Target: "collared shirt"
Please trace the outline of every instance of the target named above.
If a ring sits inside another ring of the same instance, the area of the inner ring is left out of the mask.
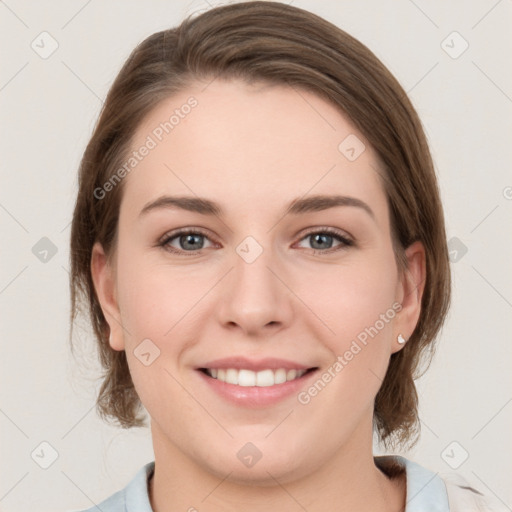
[[[460,477],[455,479],[457,483],[443,480],[439,475],[404,457],[396,455],[375,456],[377,466],[383,467],[392,462],[397,463],[405,469],[406,479],[406,505],[405,512],[498,512],[506,509],[497,502],[492,503],[478,491],[470,486]],[[148,483],[154,471],[155,462],[150,462],[139,470],[127,486],[100,503],[82,512],[112,512],[153,512],[149,498]]]

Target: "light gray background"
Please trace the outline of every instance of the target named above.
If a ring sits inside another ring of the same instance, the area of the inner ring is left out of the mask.
[[[132,48],[150,33],[178,24],[186,13],[209,6],[203,2],[65,0],[38,2],[8,0],[0,3],[0,30],[1,44],[0,99],[2,118],[0,141],[2,184],[0,190],[0,220],[2,228],[0,290],[2,349],[1,356],[0,421],[1,433],[0,510],[5,511],[62,511],[88,507],[125,485],[143,464],[154,458],[148,429],[125,431],[103,424],[95,414],[94,403],[99,374],[87,330],[77,329],[81,342],[76,361],[69,352],[68,258],[69,226],[75,193],[76,169],[109,86]],[[512,4],[510,0],[437,1],[407,0],[324,1],[294,0],[292,4],[318,13],[361,40],[382,59],[407,90],[425,125],[440,179],[452,252],[454,288],[453,306],[434,362],[426,376],[418,381],[421,404],[422,437],[418,446],[406,456],[443,475],[455,470],[483,492],[495,495],[511,508],[511,419],[512,415],[511,356],[511,238],[512,179],[511,172],[512,74],[510,65]],[[56,255],[36,254],[31,249],[45,236],[57,247]],[[40,53],[51,49],[51,40],[39,34],[47,30],[60,46],[45,60],[31,48],[32,41]],[[452,32],[457,31],[470,47],[455,59],[465,43]],[[54,449],[59,456],[46,470],[39,466],[51,463]]]

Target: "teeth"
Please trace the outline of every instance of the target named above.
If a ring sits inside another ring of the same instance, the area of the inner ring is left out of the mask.
[[[237,370],[233,369],[227,369],[226,371],[225,378],[226,382],[229,382],[235,384],[239,384],[239,373]]]
[[[226,382],[232,384],[237,384],[241,386],[247,387],[256,385],[256,381],[257,375],[255,372],[248,370],[243,370],[237,371],[236,369],[230,370],[235,373],[230,374],[232,375],[237,373],[238,381],[234,380],[229,381],[226,377]]]
[[[245,369],[238,370],[233,368],[227,369],[207,369],[207,374],[211,377],[226,383],[237,385],[244,387],[267,387],[294,380],[305,374],[307,370],[298,370],[294,369],[288,370],[282,368],[276,370],[268,369],[257,372]]]
[[[287,373],[285,369],[279,369],[275,371],[274,376],[274,383],[276,384],[280,384],[286,382],[287,378]]]

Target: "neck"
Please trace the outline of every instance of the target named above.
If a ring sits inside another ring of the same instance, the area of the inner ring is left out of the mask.
[[[149,494],[153,512],[199,511],[204,512],[227,512],[236,511],[253,512],[265,509],[278,510],[282,512],[295,511],[301,508],[310,512],[348,511],[371,512],[401,511],[405,509],[406,485],[405,474],[391,479],[375,466],[371,444],[361,449],[361,445],[345,446],[332,456],[317,470],[297,479],[272,476],[269,470],[267,481],[256,484],[237,480],[232,472],[228,470],[225,475],[215,475],[202,467],[171,443],[156,426],[152,424],[155,459],[155,472],[149,483]]]

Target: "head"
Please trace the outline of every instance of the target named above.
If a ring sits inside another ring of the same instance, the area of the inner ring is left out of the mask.
[[[208,433],[234,452],[248,440],[267,451],[288,445],[288,457],[313,439],[326,447],[299,456],[307,462],[310,455],[320,465],[322,456],[359,434],[369,436],[372,426],[385,446],[414,444],[418,433],[417,396],[414,380],[428,365],[450,301],[450,276],[443,215],[433,164],[420,120],[401,86],[370,50],[342,30],[305,10],[274,2],[250,2],[215,8],[147,38],[132,53],[109,91],[96,127],[81,162],[78,193],[71,233],[71,284],[73,320],[84,304],[91,319],[105,375],[96,406],[101,415],[127,428],[144,425],[143,403],[162,435],[199,460],[213,458],[196,438]],[[235,410],[221,398],[211,399],[198,366],[230,356],[290,358],[316,370],[317,380],[330,371],[329,384],[314,393],[314,377],[294,402],[294,413],[267,439],[267,434],[290,410],[290,401],[268,408]],[[310,209],[303,200],[322,195],[347,196],[341,207]],[[164,196],[206,198],[217,204],[195,202],[196,211],[172,207]],[[140,358],[141,349],[150,354],[145,365]],[[285,464],[284,456],[274,456],[275,464]],[[333,369],[339,355],[345,362]],[[408,341],[397,343],[399,333]]]

